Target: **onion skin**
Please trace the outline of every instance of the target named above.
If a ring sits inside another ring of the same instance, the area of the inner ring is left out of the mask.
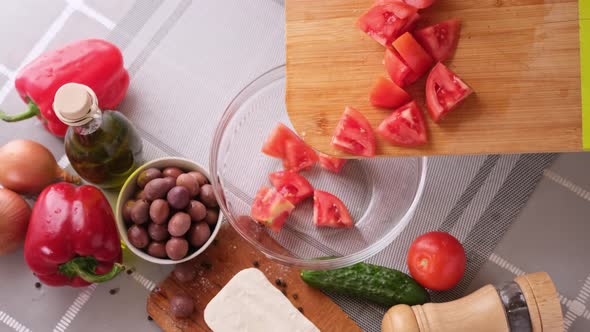
[[[19,195],[12,191],[7,189],[0,188],[0,256],[4,256],[17,250],[22,246],[27,232],[27,228],[31,214],[31,209],[24,199]]]
[[[80,183],[80,178],[72,175],[60,168],[51,152],[44,146],[36,142],[28,140],[13,140],[0,147],[0,163],[3,169],[0,173],[0,184],[4,187],[20,194],[33,195],[40,193],[46,187],[52,183],[61,180],[78,184]]]

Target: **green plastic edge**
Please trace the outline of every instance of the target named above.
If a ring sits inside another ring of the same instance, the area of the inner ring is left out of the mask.
[[[581,72],[581,87],[582,109],[582,128],[583,150],[590,150],[590,0],[579,0],[579,14],[580,36],[580,50]]]

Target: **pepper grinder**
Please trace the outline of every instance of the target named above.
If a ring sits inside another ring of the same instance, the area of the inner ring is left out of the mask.
[[[443,303],[430,303],[412,306],[404,305],[397,305],[393,307],[385,314],[382,324],[382,332],[469,332],[473,331],[484,332],[543,332],[564,331],[563,318],[560,304],[555,286],[547,272],[538,272],[517,277],[513,281],[499,286],[487,285],[467,296],[451,302]]]

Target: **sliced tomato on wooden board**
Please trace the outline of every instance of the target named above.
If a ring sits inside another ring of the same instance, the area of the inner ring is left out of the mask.
[[[454,52],[457,46],[459,38],[461,25],[459,19],[453,19],[444,21],[428,27],[415,31],[414,36],[416,39],[422,46],[432,57],[435,61],[440,62],[447,60]]]
[[[263,145],[262,152],[272,157],[283,159],[283,165],[286,170],[298,171],[311,168],[318,160],[317,153],[310,147],[290,129],[280,122],[273,130]]]
[[[373,3],[378,4],[382,4],[387,3],[398,2],[396,3],[402,2],[417,9],[423,9],[431,6],[437,0],[377,0]]]
[[[417,9],[402,2],[392,1],[378,1],[366,12],[360,16],[357,22],[359,29],[366,33],[383,46],[388,46],[399,36],[405,32],[410,18],[414,19]]]
[[[403,88],[413,83],[420,78],[405,62],[395,50],[391,48],[388,48],[385,53],[384,63],[387,72],[390,78],[399,86]]]
[[[358,111],[351,107],[347,106],[337,126],[333,137],[331,143],[334,147],[351,154],[364,157],[375,157],[375,147],[376,143],[373,130],[367,119]]]
[[[407,20],[406,24],[403,30],[405,31],[403,32],[413,32],[416,27],[419,20],[421,16],[417,13],[415,13],[407,18],[406,20]]]
[[[447,68],[446,66],[439,62],[431,71],[426,82],[426,99],[429,113],[431,117],[435,122],[439,122],[445,115],[455,108],[474,91],[454,73]]]
[[[352,219],[344,203],[337,197],[327,192],[315,190],[314,195],[314,200],[313,219],[314,225],[320,227],[343,228],[349,228],[353,227]]]
[[[437,1],[435,0],[401,0],[405,3],[419,9],[423,9],[429,7]]]
[[[319,163],[321,167],[325,169],[334,173],[338,173],[341,171],[347,160],[331,156],[321,153],[319,155]]]
[[[403,89],[393,82],[383,77],[379,77],[374,84],[369,97],[371,104],[376,107],[388,108],[392,109],[404,104],[411,100],[411,96]]]
[[[269,174],[269,178],[271,183],[280,194],[286,199],[295,205],[307,198],[313,196],[313,187],[306,178],[295,172],[289,171],[280,171]]]
[[[422,145],[428,142],[428,138],[427,131],[424,117],[418,105],[414,100],[396,110],[379,125],[377,131],[383,138],[394,145],[410,147]]]
[[[262,187],[257,193],[254,199],[254,201],[251,207],[251,217],[256,221],[266,226],[275,232],[279,232],[283,226],[287,218],[295,207],[292,203],[288,201],[285,197],[275,190],[267,187]]]
[[[419,78],[430,69],[434,62],[432,58],[408,31],[395,40],[392,45],[404,61]]]

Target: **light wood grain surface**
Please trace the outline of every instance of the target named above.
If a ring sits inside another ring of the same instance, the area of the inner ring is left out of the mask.
[[[191,282],[180,282],[172,275],[168,276],[148,297],[147,308],[148,313],[163,330],[169,332],[182,332],[210,331],[204,321],[203,312],[208,303],[235,274],[244,269],[253,267],[256,262],[261,270],[274,285],[277,278],[286,283],[286,287],[276,287],[283,291],[294,306],[303,310],[304,315],[322,331],[360,332],[361,330],[332,300],[320,291],[310,287],[302,281],[299,275],[299,270],[278,264],[265,257],[248,243],[228,224],[224,224],[221,228],[215,243],[193,261],[198,276]],[[173,317],[169,310],[169,299],[176,294],[185,294],[190,296],[194,299],[195,311],[191,317],[186,319],[178,319]]]
[[[474,89],[475,93],[437,125],[428,119],[430,143],[420,148],[402,148],[393,146],[378,138],[377,155],[424,155],[580,151],[582,147],[582,122],[580,88],[580,65],[578,23],[578,2],[574,0],[439,0],[434,6],[422,12],[421,26],[455,17],[462,20],[461,38],[456,54],[446,64]],[[386,74],[383,64],[384,48],[355,27],[355,21],[371,4],[374,0],[286,0],[287,93],[286,100],[289,116],[298,133],[315,148],[325,153],[342,155],[329,145],[334,129],[346,105],[357,107],[369,120],[375,129],[391,111],[373,108],[368,101],[368,93],[377,76]],[[408,88],[412,95],[424,106],[424,78]]]

